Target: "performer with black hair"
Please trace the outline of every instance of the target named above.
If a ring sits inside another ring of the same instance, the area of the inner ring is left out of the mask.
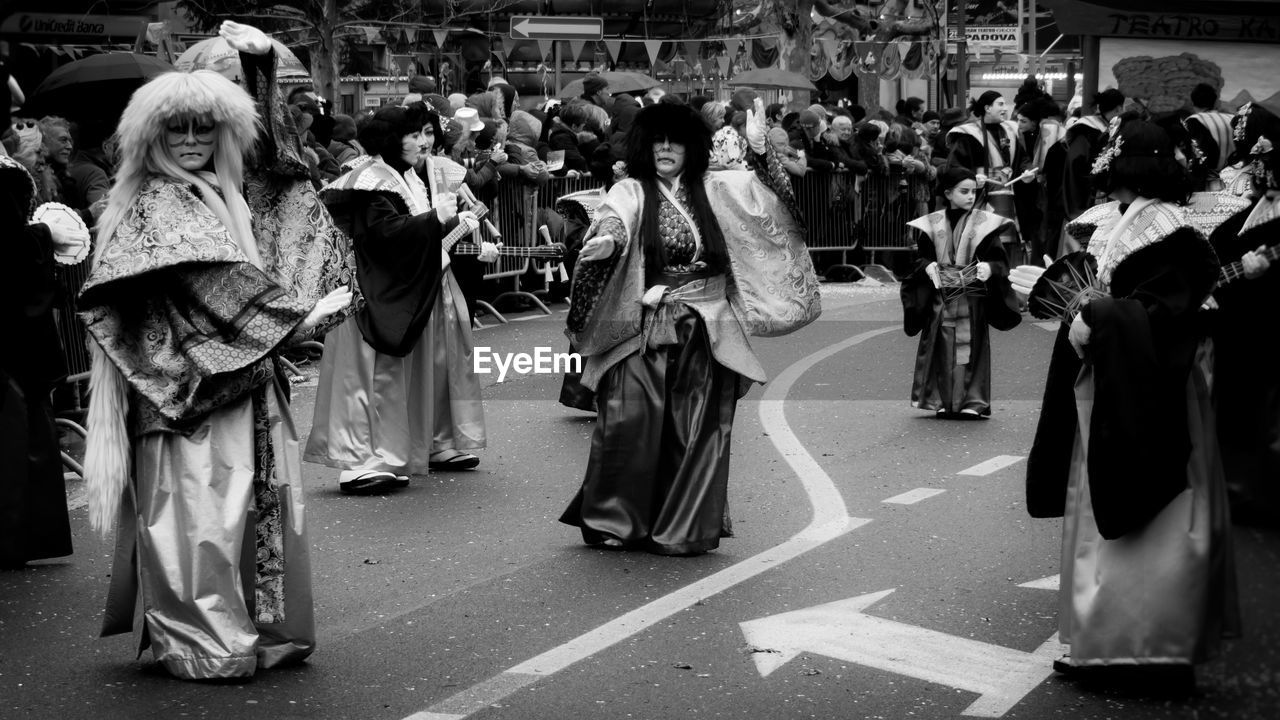
[[[327,334],[312,428],[304,459],[341,469],[338,488],[345,494],[376,494],[408,485],[408,475],[426,475],[430,468],[433,435],[441,429],[437,403],[449,401],[447,375],[435,356],[470,352],[470,322],[441,240],[458,223],[467,234],[479,226],[473,212],[457,212],[457,196],[438,187],[433,194],[415,168],[438,142],[439,123],[421,102],[406,107],[384,106],[359,130],[359,141],[371,154],[352,161],[350,171],[322,189],[321,196],[339,226],[353,239],[359,281],[366,303],[351,319]],[[445,367],[460,360],[444,358]],[[451,339],[462,332],[461,345]],[[478,382],[473,400],[479,405]]]
[[[1225,188],[1220,173],[1227,164],[1235,150],[1232,124],[1233,116],[1218,109],[1219,92],[1211,85],[1201,82],[1191,92],[1190,101],[1195,111],[1181,122],[1188,135],[1190,151],[1187,159],[1195,191],[1219,191]]]
[[[1093,103],[1095,112],[1067,123],[1065,140],[1067,147],[1063,181],[1067,218],[1074,219],[1095,204],[1097,194],[1091,182],[1091,170],[1097,156],[1106,143],[1111,121],[1123,112],[1125,97],[1118,89],[1107,89],[1095,94]],[[1061,248],[1065,255],[1067,248]]]
[[[575,271],[567,333],[585,359],[582,384],[597,393],[597,420],[583,486],[560,519],[581,528],[586,543],[673,555],[699,554],[716,548],[730,532],[727,499],[730,440],[736,403],[752,382],[764,382],[766,375],[747,340],[747,334],[784,334],[814,319],[820,310],[816,281],[794,205],[789,177],[765,141],[763,104],[758,100],[748,122],[749,161],[757,170],[708,173],[713,138],[697,111],[689,106],[661,103],[640,109],[628,137],[628,178],[613,185],[590,228]]]
[[[1070,674],[1113,676],[1117,668],[1163,669],[1191,680],[1193,665],[1214,655],[1223,636],[1239,631],[1226,497],[1210,398],[1213,357],[1198,310],[1217,280],[1219,265],[1211,245],[1182,208],[1189,195],[1190,178],[1174,156],[1174,143],[1155,124],[1130,119],[1103,149],[1094,167],[1095,182],[1114,199],[1076,219],[1095,226],[1086,251],[1065,257],[1049,269],[1021,266],[1011,275],[1016,288],[1030,295],[1032,313],[1055,307],[1062,324],[1050,363],[1041,414],[1026,473],[1028,510],[1033,517],[1063,517],[1059,636],[1071,649],[1054,667]],[[1059,273],[1069,263],[1075,275]]]
[[[345,287],[317,299],[278,276],[281,266],[271,263],[285,252],[285,238],[256,232],[244,194],[244,162],[257,141],[260,119],[250,95],[215,71],[161,74],[134,93],[118,125],[120,166],[99,226],[93,268],[78,301],[93,353],[85,469],[92,526],[105,532],[118,512],[117,550],[103,634],[136,631],[166,671],[186,680],[252,676],[256,669],[302,660],[313,652],[315,639],[308,546],[296,438],[289,410],[288,386],[276,364],[276,353],[291,339],[302,337],[352,300]]]
[[[1008,108],[1002,95],[993,90],[984,92],[969,104],[970,120],[952,127],[947,134],[949,150],[947,167],[964,167],[975,173],[979,190],[978,202],[983,207],[1011,221],[1002,228],[1002,242],[1007,245],[1006,252],[1016,252],[1019,238],[1013,191],[1010,183],[1013,178],[1014,160],[1019,151],[1021,139],[1017,123],[1007,118]]]
[[[1022,320],[1018,305],[1007,279],[1009,263],[999,238],[1009,220],[975,207],[977,188],[974,173],[962,167],[949,168],[939,177],[938,191],[947,201],[947,208],[906,223],[915,231],[918,253],[915,270],[901,285],[906,335],[920,335],[911,394],[912,407],[936,412],[939,417],[988,418],[991,412],[991,352],[989,326],[1009,331]]]

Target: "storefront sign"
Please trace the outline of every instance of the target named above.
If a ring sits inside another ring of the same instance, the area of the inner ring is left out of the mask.
[[[1019,47],[1018,30],[1016,26],[974,26],[965,28],[965,40],[970,45],[979,45],[1006,50],[1017,51]],[[949,28],[948,37],[948,42],[955,42],[960,39],[957,28],[953,26]]]
[[[16,13],[6,18],[0,28],[0,34],[6,35],[37,36],[55,36],[59,38],[67,38],[100,40],[110,37],[136,37],[149,21],[146,17],[135,16],[85,15],[79,14]]]

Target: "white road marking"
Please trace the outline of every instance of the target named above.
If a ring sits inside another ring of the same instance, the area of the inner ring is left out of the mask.
[[[741,623],[739,623],[761,676],[766,676],[802,653],[814,653],[975,693],[980,696],[960,714],[981,717],[1001,717],[1052,674],[1052,660],[1064,652],[1056,633],[1031,653],[864,614],[865,609],[894,591],[888,590]]]
[[[420,712],[407,717],[403,720],[461,720],[498,702],[523,687],[620,642],[691,606],[700,600],[728,589],[868,523],[871,519],[851,517],[835,484],[794,434],[786,421],[783,404],[791,387],[802,375],[819,362],[869,339],[897,330],[897,325],[861,333],[801,359],[785,369],[766,386],[759,404],[760,419],[766,433],[801,483],[811,503],[813,515],[807,526],[787,541],[642,606],[561,645],[512,667],[496,676],[443,700]]]
[[[898,504],[907,505],[914,504],[922,500],[944,493],[946,490],[931,488],[918,488],[882,501],[884,503]]]
[[[1050,590],[1055,591],[1059,590],[1060,584],[1060,575],[1054,575],[1040,579],[1021,584],[1020,583],[1019,587],[1035,589]]]
[[[961,471],[957,475],[981,476],[985,476],[993,473],[1010,466],[1024,459],[1025,456],[1000,455]]]
[[[1050,321],[1048,322],[1041,322],[1033,323],[1035,326],[1047,331],[1053,332],[1057,333],[1062,323],[1058,321]]]

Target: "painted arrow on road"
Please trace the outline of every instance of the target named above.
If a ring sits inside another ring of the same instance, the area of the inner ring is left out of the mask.
[[[976,693],[980,696],[961,714],[979,717],[1001,717],[1053,673],[1052,662],[1066,651],[1055,634],[1034,651],[1030,653],[867,615],[862,611],[892,593],[893,589],[740,623],[745,638],[753,649],[753,658],[763,678],[802,653],[814,653]]]

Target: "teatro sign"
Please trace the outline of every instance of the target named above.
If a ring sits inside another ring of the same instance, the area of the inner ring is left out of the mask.
[[[1212,12],[1212,6],[1199,2],[1200,10],[1181,12],[1174,10],[1165,12],[1145,11],[1136,12],[1123,7],[1119,2],[1105,4],[1072,0],[1042,0],[1043,4],[1053,9],[1056,23],[1063,33],[1108,37],[1135,37],[1155,39],[1258,42],[1280,42],[1280,18],[1271,15],[1253,14],[1232,15]],[[1254,2],[1246,4],[1256,6],[1274,4]]]

